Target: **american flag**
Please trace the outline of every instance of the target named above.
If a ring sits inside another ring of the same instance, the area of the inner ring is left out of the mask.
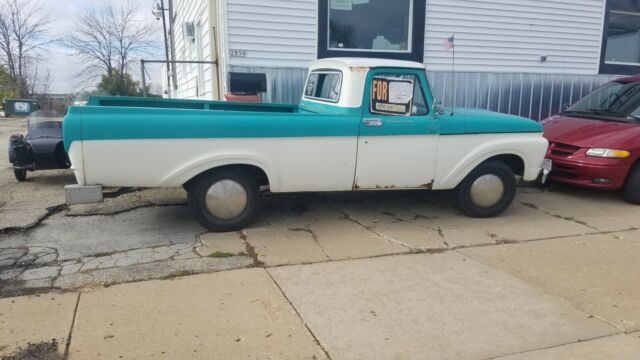
[[[454,39],[454,35],[453,35],[448,38],[442,43],[443,48],[449,50],[455,47]]]

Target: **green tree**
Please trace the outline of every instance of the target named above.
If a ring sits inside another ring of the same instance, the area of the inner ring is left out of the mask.
[[[19,94],[19,90],[17,85],[6,70],[0,65],[0,102],[6,98],[16,98]]]
[[[117,70],[113,69],[111,73],[102,75],[101,80],[97,87],[109,94],[115,96],[142,96],[143,92],[138,81],[133,80],[130,74],[126,73],[122,74]],[[147,93],[149,89],[147,85]]]

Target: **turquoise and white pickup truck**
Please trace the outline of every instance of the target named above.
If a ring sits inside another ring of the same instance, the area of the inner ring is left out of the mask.
[[[445,110],[435,103],[426,78],[424,65],[419,63],[376,59],[335,58],[313,61],[299,105],[249,104],[209,101],[141,98],[94,97],[83,107],[71,107],[64,121],[64,142],[79,184],[120,187],[184,187],[196,217],[205,227],[217,231],[237,230],[248,225],[258,210],[262,192],[282,193],[395,189],[457,189],[459,208],[472,217],[491,217],[500,214],[512,203],[516,189],[516,175],[531,182],[540,175],[548,143],[542,136],[542,126],[533,120],[476,109]]]

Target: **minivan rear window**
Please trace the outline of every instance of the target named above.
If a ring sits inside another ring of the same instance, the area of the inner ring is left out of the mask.
[[[339,102],[342,80],[342,73],[335,71],[314,71],[309,74],[304,93],[304,97],[311,99],[330,102]]]

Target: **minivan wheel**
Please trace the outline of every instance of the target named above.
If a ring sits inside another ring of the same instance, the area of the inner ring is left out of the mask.
[[[14,175],[17,181],[22,182],[26,181],[27,175],[27,170],[25,169],[14,169]]]
[[[492,161],[480,165],[467,176],[458,187],[458,204],[463,213],[469,216],[479,218],[487,218],[497,216],[506,210],[511,204],[515,196],[517,184],[512,170],[502,162]]]
[[[640,205],[640,163],[637,163],[631,170],[628,175],[624,189],[624,199],[629,203],[637,205]]]
[[[197,220],[208,229],[219,232],[240,230],[247,226],[258,211],[260,199],[259,189],[255,179],[244,171],[236,170],[220,170],[202,176],[189,187],[188,202]]]

